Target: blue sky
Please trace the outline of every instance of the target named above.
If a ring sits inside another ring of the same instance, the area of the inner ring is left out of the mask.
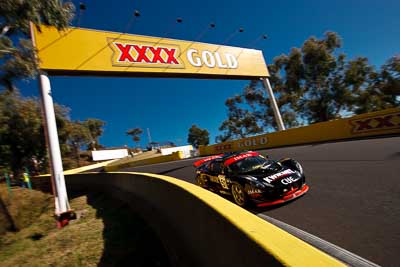
[[[304,1],[288,1],[220,0],[185,1],[171,0],[167,1],[88,0],[80,2],[85,3],[87,8],[80,17],[80,27],[119,32],[125,31],[135,9],[140,10],[141,17],[134,20],[129,28],[128,33],[197,41],[258,49],[262,50],[266,60],[269,64],[275,56],[289,52],[292,47],[300,47],[305,40],[311,36],[322,37],[325,31],[336,31],[343,39],[343,51],[350,59],[361,55],[369,58],[371,64],[379,66],[392,56],[400,53],[400,1],[392,0],[374,1],[370,0]],[[210,142],[214,143],[215,136],[219,134],[218,127],[226,117],[226,110],[224,103],[227,98],[241,92],[248,81],[137,78],[61,77],[50,77],[55,102],[67,106],[71,109],[71,120],[84,120],[88,118],[97,118],[106,121],[105,131],[100,141],[103,145],[112,146],[134,145],[130,137],[125,134],[126,130],[136,127],[149,128],[153,141],[171,141],[181,145],[186,145],[188,130],[193,123],[210,131]],[[18,86],[24,96],[38,96],[38,82],[34,80],[29,82],[19,82]],[[216,28],[207,30],[209,22],[215,22]],[[147,142],[147,135],[143,133],[142,142],[143,147]],[[269,39],[256,41],[263,34],[267,34]],[[242,26],[245,32],[231,35]],[[184,23],[178,24],[174,21],[180,16]],[[78,25],[75,19],[73,26]]]

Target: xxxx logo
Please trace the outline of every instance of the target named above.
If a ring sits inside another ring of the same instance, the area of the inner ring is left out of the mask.
[[[232,144],[224,144],[222,145],[218,145],[214,147],[215,151],[220,152],[228,150],[231,150],[232,148]]]
[[[398,113],[393,113],[391,114],[373,117],[361,119],[350,120],[350,123],[353,127],[352,132],[355,133],[360,133],[376,131],[382,131],[396,129],[400,129],[400,112],[396,112]]]
[[[180,53],[180,48],[176,45],[165,45],[157,43],[150,43],[131,40],[119,40],[110,42],[111,49],[113,50],[112,63],[115,66],[151,67],[163,68],[167,67],[176,68],[183,68],[184,66],[179,57]]]

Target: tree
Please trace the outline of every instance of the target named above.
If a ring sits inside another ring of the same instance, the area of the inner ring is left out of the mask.
[[[386,62],[378,73],[369,64],[367,58],[360,57],[352,60],[346,60],[346,55],[337,53],[337,49],[341,47],[341,37],[336,33],[328,31],[322,39],[311,37],[305,41],[301,48],[293,48],[288,55],[284,54],[274,58],[273,64],[269,66],[271,84],[284,122],[287,128],[339,118],[344,114],[362,113],[392,107],[399,106],[400,62],[400,56],[395,56]],[[226,141],[235,138],[240,138],[259,133],[264,133],[276,128],[274,116],[264,89],[260,87],[258,81],[251,81],[249,85],[245,87],[241,94],[228,99],[225,104],[228,109],[228,117],[221,125],[219,129],[223,133],[216,138],[216,142]]]
[[[312,37],[305,41],[301,49],[294,48],[289,55],[282,55],[274,59],[274,64],[281,75],[281,79],[279,91],[280,95],[285,95],[285,102],[290,103],[290,108],[295,112],[300,115],[298,119],[310,123],[325,121],[339,117],[341,112],[346,111],[350,103],[348,97],[350,94],[349,86],[345,82],[345,54],[336,55],[336,50],[341,47],[341,39],[335,32],[326,32],[324,38],[320,39]]]
[[[372,69],[369,73],[365,74],[365,79],[369,82],[364,85],[362,90],[358,90],[357,96],[354,100],[354,107],[353,111],[358,114],[380,110],[393,107],[398,107],[400,104],[400,56],[398,55],[389,59],[381,68],[378,72]],[[363,66],[357,66],[359,70],[363,68]]]
[[[226,100],[225,104],[228,108],[228,118],[223,122],[219,128],[222,134],[217,136],[215,142],[223,142],[234,139],[247,137],[248,136],[266,132],[277,128],[272,108],[270,106],[270,102],[269,97],[259,81],[251,81],[249,85],[245,87],[242,93]],[[287,127],[297,126],[298,124],[292,111],[287,108],[283,103],[284,98],[277,96],[277,100],[284,121]],[[272,73],[271,68],[270,71]]]
[[[126,133],[126,134],[131,136],[133,141],[136,143],[136,147],[140,146],[139,145],[140,140],[140,136],[143,132],[144,131],[140,128],[131,128],[133,129],[129,129]]]
[[[61,0],[32,0],[28,1],[2,0],[0,4],[0,86],[9,91],[16,91],[15,94],[6,95],[6,92],[2,95],[6,109],[2,109],[3,115],[1,119],[8,123],[8,127],[2,128],[1,139],[6,140],[2,148],[2,160],[7,166],[11,165],[16,178],[22,164],[30,160],[43,163],[47,161],[43,131],[40,121],[41,117],[36,99],[23,99],[13,84],[17,79],[28,79],[34,77],[37,73],[37,65],[32,44],[29,39],[30,31],[30,22],[37,26],[44,25],[54,26],[60,30],[66,28],[74,15],[74,6],[71,1],[63,4]],[[67,137],[63,130],[65,125],[64,120],[63,108],[55,104],[57,123],[60,135],[60,141],[62,152],[68,151],[68,147],[65,143]],[[13,160],[8,160],[7,154],[11,150]],[[21,110],[20,106],[26,106]]]
[[[38,99],[22,97],[17,89],[13,91],[6,90],[0,93],[0,172],[7,171],[12,171],[15,178],[18,178],[25,166],[32,172],[38,172],[43,173],[48,172],[48,160],[40,106]],[[92,139],[90,132],[82,122],[71,122],[69,118],[69,108],[55,103],[55,113],[59,140],[63,161],[64,168],[70,168],[80,165],[79,159],[80,149],[83,145],[89,144]]]
[[[90,144],[90,148],[94,150],[100,148],[101,146],[99,143],[99,138],[102,134],[103,132],[103,128],[101,127],[104,127],[106,123],[104,121],[97,119],[90,118],[86,120],[81,123],[89,130],[92,141]]]
[[[17,90],[12,92],[7,91],[0,93],[0,164],[3,168],[7,167],[14,172],[14,177],[18,178],[24,166],[30,166],[33,158],[42,159],[46,154],[44,147],[44,138],[39,106],[35,100],[31,98],[23,99]]]
[[[60,0],[22,0],[18,1],[12,0],[2,0],[0,4],[0,85],[7,91],[1,93],[0,98],[0,167],[13,170],[16,178],[22,167],[32,161],[42,163],[42,172],[47,170],[47,156],[38,101],[34,99],[21,97],[13,84],[15,80],[33,78],[37,73],[37,64],[33,47],[29,38],[31,21],[37,27],[44,25],[54,26],[60,30],[66,28],[73,18],[75,8],[71,1],[64,3]],[[56,104],[54,106],[61,150],[64,160],[64,167],[70,167],[68,158],[72,153],[79,166],[79,152],[82,144],[87,144],[88,140],[95,139],[98,146],[98,137],[103,133],[101,128],[106,123],[96,119],[88,119],[85,125],[80,122],[71,122],[68,116],[69,109]],[[20,40],[16,44],[15,40]]]
[[[223,122],[219,129],[221,131],[225,131],[224,135],[217,136],[216,142],[223,142],[229,140],[233,138],[242,138],[250,134],[255,134],[261,132],[262,128],[258,124],[258,113],[254,110],[250,111],[245,109],[240,106],[243,102],[244,95],[236,95],[235,97],[229,98],[226,100],[225,104],[228,108],[228,119]]]
[[[9,90],[14,90],[13,82],[18,79],[32,78],[36,75],[37,70],[33,47],[29,39],[30,30],[29,26],[31,21],[36,25],[47,25],[54,26],[59,29],[66,28],[73,17],[75,8],[72,2],[63,3],[59,0],[22,0],[18,1],[12,0],[2,0],[0,3],[0,59],[2,62],[0,69],[0,84]],[[14,41],[19,37],[19,43],[15,44]]]
[[[43,126],[39,102],[36,98],[26,98],[22,97],[17,89],[13,91],[7,91],[0,92],[0,167],[11,170],[14,174],[14,177],[18,177],[24,167],[36,172],[47,172],[48,163]],[[55,112],[61,149],[64,155],[70,150],[66,142],[68,138],[65,127],[68,117],[68,109],[55,103]]]
[[[337,33],[327,32],[323,39],[318,40],[314,36],[306,40],[301,49],[294,48],[288,56],[284,55],[274,58],[274,64],[279,72],[283,74],[277,84],[279,96],[285,95],[283,103],[289,103],[291,109],[299,115],[297,119],[307,124],[339,118],[344,114],[354,112],[358,114],[397,106],[399,105],[399,79],[400,57],[395,55],[383,65],[380,72],[376,72],[373,66],[369,65],[367,57],[359,57],[352,60],[346,60],[346,55],[337,53],[337,49],[341,47],[341,38]]]
[[[89,129],[85,127],[84,123],[77,121],[73,122],[69,122],[67,125],[67,129],[68,137],[67,142],[71,147],[76,161],[76,165],[80,168],[80,153],[81,147],[82,147],[91,143],[92,139]]]
[[[201,145],[208,145],[209,143],[209,133],[206,129],[202,129],[197,126],[193,124],[189,130],[188,137],[188,143],[193,145],[196,148],[200,147],[198,146]]]

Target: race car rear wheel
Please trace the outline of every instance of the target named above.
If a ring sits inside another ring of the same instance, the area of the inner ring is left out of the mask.
[[[247,201],[247,197],[246,193],[241,185],[237,183],[233,183],[231,187],[231,192],[235,203],[238,205],[242,207],[246,206]]]
[[[197,175],[196,177],[196,181],[199,186],[201,187],[205,187],[205,182],[203,178],[202,179],[201,175]]]

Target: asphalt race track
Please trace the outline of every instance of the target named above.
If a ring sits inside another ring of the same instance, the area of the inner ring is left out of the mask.
[[[296,227],[345,249],[377,264],[384,266],[400,266],[400,137],[383,138],[310,145],[273,149],[260,151],[274,159],[289,157],[299,160],[303,166],[310,189],[306,195],[288,204],[271,209],[252,210],[252,212],[261,213]],[[156,164],[122,170],[155,173],[170,176],[194,183],[194,169],[191,164],[197,159],[190,159],[177,162]]]

